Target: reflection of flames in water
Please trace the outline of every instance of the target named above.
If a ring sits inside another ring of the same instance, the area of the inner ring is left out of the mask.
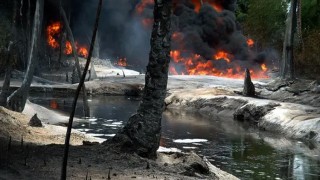
[[[117,62],[114,64],[116,65],[124,67],[128,66],[127,61],[127,59],[125,58],[119,58]]]
[[[186,35],[182,32],[174,32],[172,35],[172,41],[174,45],[175,45],[170,54],[172,60],[169,69],[170,74],[175,75],[209,75],[225,77],[234,78],[243,78],[246,66],[241,63],[241,60],[236,58],[235,55],[225,50],[217,48],[218,50],[212,54],[211,59],[205,58],[198,54],[184,48],[184,41],[183,36]],[[268,68],[266,64],[262,62],[254,62],[255,65],[249,65],[250,70],[252,78],[268,78],[267,72]],[[136,13],[142,16],[145,8],[154,4],[152,0],[142,0],[136,7]],[[217,13],[221,13],[224,9],[222,5],[223,1],[203,0],[203,2],[209,4]],[[194,7],[194,11],[199,14],[201,7],[201,0],[192,0]],[[152,21],[149,17],[141,19],[141,22],[144,27],[151,27]],[[247,43],[248,51],[251,52],[255,44],[253,39],[248,38]]]
[[[57,37],[61,36],[62,26],[63,25],[59,22],[54,22],[48,26],[46,30],[47,34],[47,41],[48,45],[54,49],[56,49],[60,47],[60,45],[57,39]],[[77,53],[79,56],[86,57],[88,56],[88,51],[86,47],[80,46],[79,46],[77,42],[76,44]],[[64,52],[64,53],[68,55],[72,54],[72,47],[70,41],[66,41]]]
[[[53,99],[50,101],[50,107],[53,109],[58,109],[59,106],[58,105],[57,101]]]

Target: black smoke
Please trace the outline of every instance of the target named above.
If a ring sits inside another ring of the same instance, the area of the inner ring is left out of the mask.
[[[108,0],[103,2],[103,7],[98,32],[99,30],[100,50],[100,58],[110,58],[114,61],[117,57],[121,58],[126,57],[130,65],[138,66],[145,65],[148,59],[148,53],[150,49],[150,34],[151,30],[144,27],[141,22],[142,17],[136,15],[135,9],[140,0]],[[91,39],[92,32],[98,1],[94,0],[88,0],[84,1],[74,0],[74,4],[79,4],[73,7],[71,17],[71,24],[76,38],[80,43],[89,45],[89,39]]]
[[[203,0],[204,3],[198,13],[195,10],[194,0],[173,0],[174,4],[172,23],[172,28],[173,32],[179,32],[179,38],[173,39],[172,48],[186,51],[194,54],[198,54],[206,60],[212,60],[215,53],[221,50],[225,51],[233,55],[232,61],[244,68],[257,66],[265,62],[268,56],[264,55],[259,55],[248,47],[247,43],[247,39],[243,34],[239,24],[237,23],[235,15],[236,5],[236,0]],[[129,65],[137,66],[144,68],[147,63],[150,46],[150,40],[151,26],[147,27],[142,23],[143,19],[148,19],[152,18],[153,8],[150,4],[144,8],[143,13],[137,13],[136,9],[143,0],[105,0],[99,29],[100,47],[100,58],[110,58],[115,59],[118,57],[126,57],[128,61]],[[89,45],[97,4],[97,0],[88,0],[84,1],[74,0],[72,8],[71,19],[72,28],[75,33],[76,38]],[[216,67],[223,69],[228,68],[225,66],[231,66],[222,61],[212,61]],[[224,9],[220,12],[212,7],[212,2],[217,4]]]

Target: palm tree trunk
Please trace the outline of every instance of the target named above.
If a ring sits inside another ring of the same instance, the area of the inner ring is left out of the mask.
[[[118,132],[115,137],[105,143],[111,143],[123,151],[128,152],[134,152],[144,157],[152,158],[156,158],[156,152],[159,147],[161,132],[161,123],[162,113],[164,109],[164,100],[166,95],[166,91],[168,78],[168,67],[170,62],[171,38],[170,29],[171,31],[171,14],[172,0],[163,0],[161,1],[155,0],[154,11],[154,22],[151,40],[151,50],[149,56],[149,60],[145,77],[144,95],[139,107],[137,113],[129,118],[128,122],[123,129]]]
[[[42,27],[43,14],[44,4],[44,0],[37,0],[36,5],[35,13],[34,17],[33,30],[31,42],[31,46],[29,55],[28,60],[28,65],[26,73],[24,79],[20,88],[15,91],[8,97],[7,104],[9,108],[15,111],[22,112],[25,106],[27,98],[29,94],[29,91],[33,77],[35,67],[38,61],[37,51],[39,48],[39,37],[41,37]]]

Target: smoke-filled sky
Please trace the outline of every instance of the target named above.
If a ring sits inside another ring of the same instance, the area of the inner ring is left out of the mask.
[[[136,15],[135,8],[139,2],[139,0],[110,0],[104,1],[102,13],[99,26],[100,48],[100,54],[101,58],[107,58],[126,57],[131,64],[141,65],[147,63],[148,54],[150,47],[150,34],[151,30],[144,27],[141,22],[141,17]],[[94,21],[97,7],[97,0],[88,0],[80,2],[76,9],[73,9],[72,16],[72,28],[75,34],[76,38],[83,42],[88,44],[88,40],[90,39]]]
[[[258,55],[251,50],[247,43],[248,38],[244,36],[236,19],[234,12],[236,8],[236,0],[202,0],[204,4],[200,4],[201,0],[173,0],[173,6],[172,29],[173,33],[172,42],[172,49],[183,52],[182,56],[192,56],[192,54],[201,55],[201,61],[210,61],[212,67],[224,70],[241,66],[241,69],[248,67],[253,69],[262,65],[268,57],[264,54]],[[145,67],[147,63],[150,46],[150,34],[152,26],[153,0],[109,0],[104,2],[101,20],[99,29],[100,49],[100,58],[121,58],[126,57],[129,65]],[[81,44],[89,44],[97,7],[98,0],[87,0],[85,1],[73,0],[76,6],[72,6],[71,24],[76,38]],[[231,54],[231,61],[234,62],[227,65],[225,61],[214,61],[214,56],[221,51]]]

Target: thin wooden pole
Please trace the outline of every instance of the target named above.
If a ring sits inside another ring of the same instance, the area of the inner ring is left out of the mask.
[[[79,97],[80,92],[81,88],[84,83],[85,79],[91,60],[93,50],[96,37],[96,33],[98,28],[99,20],[102,7],[102,0],[99,0],[99,3],[96,16],[95,24],[94,28],[88,56],[87,61],[85,66],[84,71],[80,80],[80,82],[77,88],[74,100],[73,101],[72,107],[72,111],[70,115],[66,136],[65,140],[63,161],[61,173],[61,180],[66,180],[67,172],[67,165],[70,139],[72,126],[73,120],[75,113],[76,106],[78,97]]]
[[[59,9],[66,28],[71,45],[74,58],[75,58],[75,66],[80,80],[81,76],[81,72],[79,60],[77,53],[77,51],[76,47],[75,42],[72,31],[70,27],[69,22],[67,18],[66,14],[63,8],[62,9],[62,4],[60,3]],[[83,108],[85,118],[90,116],[90,111],[87,99],[86,88],[84,83],[82,87],[83,97]]]

